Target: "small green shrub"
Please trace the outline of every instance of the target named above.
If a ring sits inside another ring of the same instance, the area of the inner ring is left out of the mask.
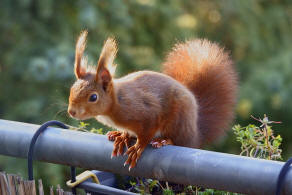
[[[236,140],[241,143],[241,151],[240,155],[243,155],[251,157],[272,160],[278,160],[282,159],[281,155],[282,151],[280,148],[281,142],[282,144],[282,139],[280,135],[275,136],[271,124],[275,123],[279,123],[281,122],[270,121],[265,114],[263,119],[256,119],[255,117],[251,117],[260,122],[260,127],[253,124],[249,124],[248,126],[242,127],[240,125],[236,125],[232,128],[236,136]]]

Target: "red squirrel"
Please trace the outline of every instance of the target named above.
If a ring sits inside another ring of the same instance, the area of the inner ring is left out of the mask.
[[[117,52],[117,45],[114,39],[108,38],[103,46],[96,68],[87,65],[87,58],[83,56],[86,43],[87,31],[83,31],[77,40],[74,71],[77,80],[70,89],[68,112],[71,117],[82,120],[95,118],[100,122],[118,130],[110,131],[107,135],[109,140],[114,141],[114,148],[112,152],[112,156],[122,155],[126,145],[128,157],[124,165],[129,164],[129,170],[135,166],[146,146],[151,143],[155,147],[171,144],[181,146],[196,148],[200,147],[204,144],[212,141],[223,133],[233,118],[233,109],[236,101],[237,81],[237,75],[228,53],[216,44],[206,40],[196,39],[176,44],[165,60],[162,73],[151,71],[140,71],[132,73],[120,78],[114,78],[116,66],[114,62]],[[135,144],[131,146],[130,141],[132,137],[137,138]]]

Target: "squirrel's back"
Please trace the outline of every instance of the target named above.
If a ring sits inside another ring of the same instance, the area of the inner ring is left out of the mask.
[[[202,40],[198,39],[175,45],[172,51],[168,55],[163,67],[163,73],[164,73],[172,77],[187,87],[194,95],[199,106],[198,115],[198,128],[202,138],[203,143],[212,141],[224,132],[233,118],[233,111],[236,100],[237,84],[237,75],[234,69],[232,61],[229,56],[230,55],[217,45],[207,40]]]

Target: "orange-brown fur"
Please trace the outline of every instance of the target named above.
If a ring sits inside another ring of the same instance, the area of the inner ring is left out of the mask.
[[[172,52],[168,55],[165,63],[163,72],[172,77],[186,86],[194,93],[199,105],[199,111],[198,130],[202,137],[201,143],[209,142],[221,135],[228,126],[233,118],[233,108],[236,102],[237,82],[237,76],[230,58],[226,52],[216,44],[212,43],[207,40],[196,40],[192,41],[189,41],[183,44],[178,44],[173,48]]]
[[[106,125],[116,128],[122,133],[111,133],[108,139],[115,139],[113,156],[121,154],[124,146],[128,144],[131,137],[137,137],[137,142],[127,150],[128,158],[125,164],[130,164],[130,168],[134,166],[145,148],[155,136],[157,140],[165,140],[176,145],[191,147],[199,147],[207,141],[212,140],[223,132],[232,118],[236,87],[236,75],[233,69],[231,61],[226,53],[215,44],[202,40],[189,41],[183,44],[178,44],[168,56],[164,65],[164,74],[150,71],[135,72],[118,79],[113,78],[115,67],[113,63],[117,50],[116,44],[113,39],[108,39],[105,44],[101,53],[97,68],[95,72],[84,63],[75,62],[75,73],[77,80],[71,88],[68,111],[72,117],[79,119],[95,118]],[[82,33],[77,42],[76,51],[76,60],[78,61],[85,47],[85,41],[86,33]],[[90,102],[89,98],[93,93],[98,95],[99,99],[95,102]]]

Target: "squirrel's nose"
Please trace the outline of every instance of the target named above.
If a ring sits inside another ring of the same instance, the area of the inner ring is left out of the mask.
[[[76,115],[76,111],[72,109],[68,109],[68,113],[73,117]]]

